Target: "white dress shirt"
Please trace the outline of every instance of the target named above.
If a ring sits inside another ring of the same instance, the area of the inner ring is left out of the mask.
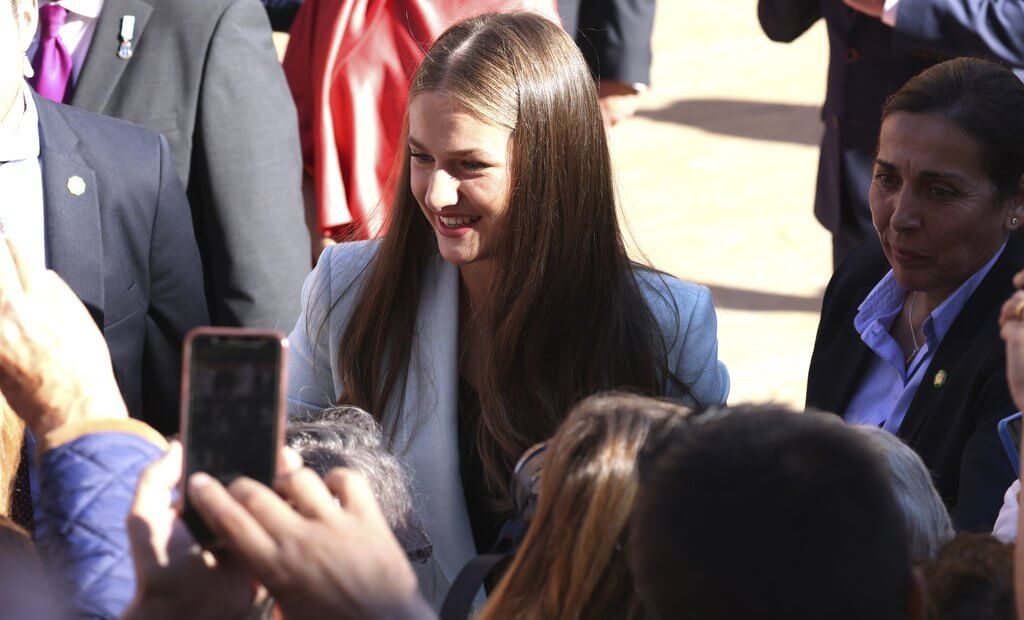
[[[96,26],[97,19],[102,8],[104,0],[41,0],[39,4],[40,8],[49,4],[58,4],[68,11],[67,19],[64,25],[58,30],[58,36],[71,56],[73,65],[72,81],[76,83],[92,41]],[[32,43],[28,51],[28,58],[34,59],[39,37],[38,32],[36,38]]]
[[[0,197],[0,234],[14,239],[28,263],[41,269],[46,267],[45,253],[44,199],[40,152],[39,122],[37,110],[28,85],[24,84],[12,109],[0,123]]]

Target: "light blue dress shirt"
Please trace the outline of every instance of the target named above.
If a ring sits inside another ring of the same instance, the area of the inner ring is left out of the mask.
[[[890,333],[894,320],[899,316],[908,292],[897,283],[891,270],[879,282],[860,305],[853,324],[864,342],[873,353],[866,373],[845,412],[844,421],[853,424],[880,426],[888,432],[896,434],[941,342],[964,306],[1002,253],[1005,246],[1005,241],[989,262],[976,272],[930,314],[921,327],[926,338],[916,356],[907,365],[903,350]]]

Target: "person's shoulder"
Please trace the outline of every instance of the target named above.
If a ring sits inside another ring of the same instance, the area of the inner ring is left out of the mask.
[[[123,148],[138,145],[153,146],[159,142],[159,133],[133,123],[64,104],[55,103],[37,97],[36,105],[40,115],[40,121],[45,123],[52,113],[65,121],[81,140],[86,141],[91,145],[96,143],[115,144]]]
[[[318,287],[330,290],[329,298],[332,304],[354,288],[358,288],[368,273],[375,255],[380,245],[380,240],[366,240],[341,243],[325,249],[317,262],[316,268]]]
[[[161,164],[160,133],[133,123],[97,114],[77,108],[37,98],[36,103],[41,127],[42,149],[63,151],[73,144],[75,148],[98,173],[114,171],[119,175],[131,177],[141,171],[155,171],[158,175]]]
[[[649,305],[656,312],[666,305],[673,304],[688,311],[705,299],[710,299],[711,295],[709,288],[703,285],[681,279],[663,272],[644,267],[636,267],[633,271],[642,292]]]
[[[164,19],[176,17],[189,25],[201,22],[214,27],[219,17],[232,10],[258,9],[265,12],[263,5],[259,0],[144,0],[153,6],[154,10],[162,15]]]

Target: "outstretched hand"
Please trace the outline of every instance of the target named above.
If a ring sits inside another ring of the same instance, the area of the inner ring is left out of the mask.
[[[67,284],[53,271],[33,268],[25,262],[14,243],[8,238],[0,246],[0,393],[37,439],[42,441],[48,434],[66,424],[92,418],[127,418],[127,412],[114,377],[109,352],[103,337],[88,311]]]
[[[274,491],[248,478],[238,478],[226,488],[206,474],[194,474],[188,482],[189,499],[221,543],[273,595],[283,615],[290,620],[306,618],[429,618],[435,616],[419,596],[416,578],[407,559],[389,527],[365,479],[350,470],[333,469],[324,480],[307,467],[278,477]]]
[[[244,618],[251,608],[255,592],[253,584],[236,563],[224,558],[215,558],[211,553],[200,548],[180,518],[173,496],[182,476],[183,465],[181,445],[175,441],[164,456],[146,469],[140,478],[127,523],[137,582],[135,597],[122,620],[176,618],[216,619]]]

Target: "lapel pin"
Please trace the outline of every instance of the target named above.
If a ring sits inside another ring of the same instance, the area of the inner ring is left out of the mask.
[[[934,377],[933,384],[935,388],[941,388],[946,382],[948,377],[948,373],[944,370],[939,370]]]
[[[135,31],[135,15],[124,15],[121,20],[120,39],[117,55],[121,60],[129,60],[133,55],[133,42]]]
[[[86,183],[82,177],[76,175],[69,178],[67,182],[67,188],[70,194],[76,196],[80,196],[84,194],[86,190]]]

